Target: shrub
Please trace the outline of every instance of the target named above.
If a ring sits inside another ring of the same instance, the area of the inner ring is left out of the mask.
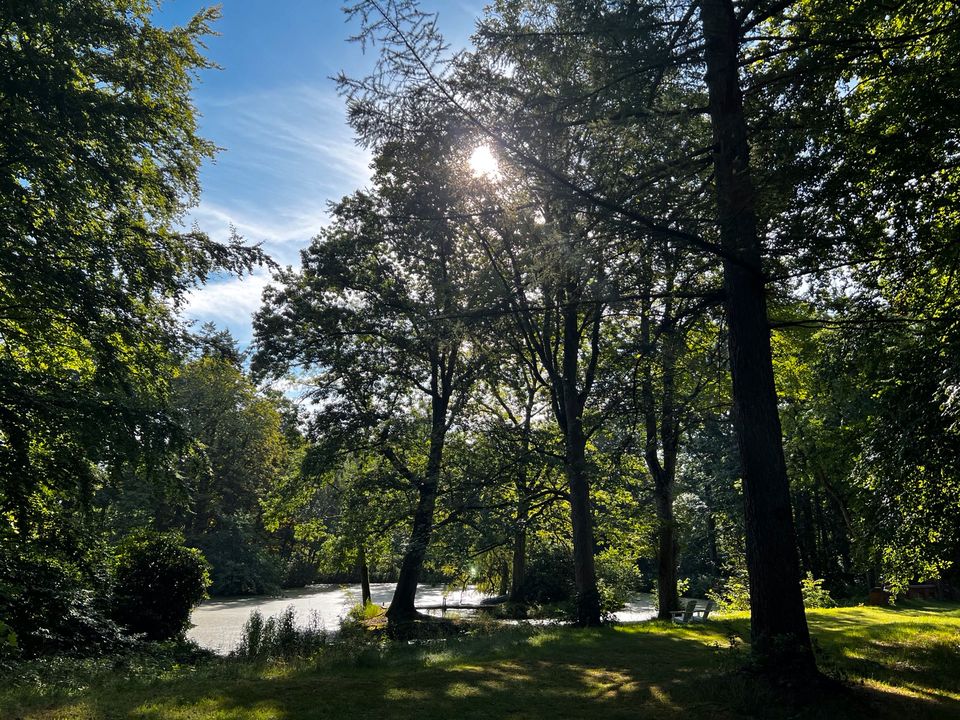
[[[603,552],[597,556],[596,567],[601,604],[601,612],[606,615],[611,615],[623,607],[633,593],[638,591],[641,579],[639,570],[631,557],[611,550]]]
[[[371,632],[372,628],[382,629],[386,627],[385,608],[372,602],[364,604],[358,603],[350,608],[346,614],[341,618],[337,639],[338,645],[345,645],[356,648],[377,644],[382,637],[382,633]],[[381,618],[377,623],[369,622],[376,618]]]
[[[801,589],[805,608],[810,609],[836,607],[837,603],[833,599],[830,594],[823,586],[824,579],[814,579],[812,572],[808,571],[805,577],[801,579]]]
[[[119,626],[110,619],[108,603],[109,588],[104,569],[83,571],[77,564],[48,554],[48,550],[26,546],[16,555],[3,553],[0,557],[0,616],[6,629],[1,633],[6,640],[12,632],[17,641],[15,646],[4,642],[1,654],[5,657],[32,658],[52,653],[80,656],[116,650],[128,644]]]
[[[182,535],[175,533],[153,533],[141,532],[130,536],[120,544],[115,563],[114,618],[132,632],[144,634],[149,640],[165,640],[180,636],[187,629],[191,610],[203,600],[210,582],[207,563],[199,550],[185,547]]]
[[[111,652],[91,657],[56,655],[20,662],[7,668],[3,675],[4,686],[0,688],[0,714],[2,714],[3,701],[15,693],[27,698],[74,696],[81,693],[88,693],[92,687],[121,687],[130,681],[139,680],[156,683],[157,679],[175,673],[185,668],[193,669],[214,662],[216,657],[212,652],[201,648],[192,641],[171,641],[160,643],[133,643],[117,652]]]
[[[350,608],[344,621],[358,623],[378,617],[384,614],[384,608],[379,605],[369,601],[364,604],[358,603]]]
[[[246,659],[265,659],[302,657],[314,654],[326,646],[328,642],[328,634],[317,612],[311,613],[306,624],[297,624],[294,606],[288,606],[281,614],[264,619],[260,611],[254,611],[244,625],[241,641],[231,655]]]
[[[720,580],[719,586],[706,593],[706,597],[715,603],[719,611],[745,611],[750,609],[750,592],[748,572],[745,554],[734,552],[725,564],[724,571],[725,578]]]
[[[721,582],[719,587],[706,593],[706,597],[715,603],[718,609],[722,611],[744,611],[750,609],[750,599],[748,579],[744,576],[734,575]]]

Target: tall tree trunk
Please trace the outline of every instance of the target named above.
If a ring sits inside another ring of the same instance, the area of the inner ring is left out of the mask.
[[[708,556],[714,573],[719,573],[720,566],[716,520],[716,518],[712,508],[708,506],[706,514],[706,524],[708,551]]]
[[[361,542],[358,552],[358,560],[361,589],[361,601],[364,606],[372,602],[372,595],[370,585],[368,564],[367,563],[364,544]]]
[[[657,512],[657,599],[659,619],[670,620],[674,611],[679,610],[676,528],[673,505],[676,465],[679,443],[679,424],[676,416],[675,399],[676,368],[678,352],[677,328],[672,324],[672,304],[668,298],[665,305],[658,351],[653,352],[657,343],[651,330],[651,322],[653,313],[650,289],[653,283],[652,269],[648,263],[646,270],[647,280],[645,297],[642,302],[641,329],[641,341],[648,354],[642,373],[641,393],[645,430],[645,443],[644,458],[654,482],[654,494]],[[662,376],[660,393],[654,392],[653,358],[657,357]]]
[[[723,262],[735,425],[740,453],[745,508],[746,552],[750,584],[752,650],[759,661],[769,669],[784,672],[815,672],[815,667],[799,584],[800,574],[772,362],[760,239],[758,234],[754,190],[749,170],[749,151],[738,71],[739,32],[732,0],[700,0],[713,137],[718,213],[721,242],[729,254]]]
[[[522,601],[523,586],[525,581],[526,562],[527,524],[529,511],[528,507],[529,503],[526,496],[526,488],[518,486],[519,498],[517,508],[516,528],[514,533],[512,553],[512,564],[510,594],[510,600],[516,602]]]
[[[393,598],[387,612],[388,621],[392,623],[408,621],[416,617],[415,598],[424,560],[432,532],[435,506],[442,464],[442,460],[447,424],[447,408],[449,404],[449,393],[434,395],[432,402],[432,426],[427,467],[423,478],[419,485],[419,497],[413,520],[411,535],[406,548]]]
[[[586,457],[586,437],[583,426],[583,401],[577,384],[580,345],[579,319],[576,306],[568,305],[563,312],[564,328],[562,370],[562,396],[565,442],[565,471],[568,481],[571,516],[577,613],[576,621],[579,626],[597,626],[601,624],[600,600],[596,576],[594,552],[593,519],[589,493],[589,475]]]
[[[420,486],[418,502],[414,515],[411,535],[406,548],[394,594],[387,613],[388,621],[393,622],[403,622],[414,618],[417,614],[415,607],[415,598],[424,560],[432,531],[434,511],[437,492],[437,481],[425,479]]]
[[[565,469],[569,488],[570,507],[573,538],[574,572],[577,595],[576,602],[576,623],[581,626],[597,626],[601,624],[600,601],[595,568],[592,510],[589,497],[589,483],[586,458],[586,440],[579,417],[571,422],[567,432]]]
[[[657,531],[657,581],[658,619],[670,620],[673,612],[679,609],[677,566],[676,526],[673,508],[673,481],[658,477],[655,481],[655,496],[658,522]]]

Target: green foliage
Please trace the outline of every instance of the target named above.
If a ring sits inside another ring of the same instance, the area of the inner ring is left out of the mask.
[[[0,616],[5,624],[3,632],[4,654],[29,658],[56,653],[81,656],[116,650],[129,644],[120,627],[109,617],[109,583],[106,568],[100,567],[92,571],[73,562],[49,556],[41,549],[27,546],[15,556],[0,554]],[[10,637],[15,638],[15,649],[9,646]]]
[[[18,647],[17,634],[7,624],[0,620],[0,646],[9,649]]]
[[[836,607],[836,603],[830,595],[829,591],[823,587],[824,579],[814,579],[812,572],[808,571],[805,576],[801,579],[801,589],[805,608],[810,609],[827,608]]]
[[[276,499],[283,493],[300,490],[299,466],[305,445],[295,417],[287,417],[284,398],[258,391],[239,365],[243,358],[230,334],[207,325],[194,342],[202,354],[183,365],[172,382],[172,408],[175,420],[190,443],[178,461],[178,487],[165,494],[145,492],[143,478],[131,476],[107,499],[121,524],[124,517],[143,517],[161,527],[182,528],[189,544],[202,550],[211,566],[212,592],[219,595],[273,593],[286,581],[300,582],[313,579],[308,568],[302,568],[296,577],[285,578],[286,568],[298,550],[289,510]]]
[[[598,577],[598,588],[601,598],[601,610],[605,615],[609,615],[621,609],[633,594],[639,591],[641,576],[634,560],[628,556],[615,551],[604,551],[597,556],[596,568]]]
[[[192,538],[215,526],[220,517],[243,513],[261,513],[260,500],[293,469],[294,452],[284,434],[283,421],[276,401],[260,393],[243,371],[227,360],[211,357],[200,357],[184,366],[173,384],[173,403],[179,423],[194,444],[194,452],[183,461],[181,471],[186,477],[193,500],[193,517],[188,534]]]
[[[825,578],[836,595],[865,572],[883,575],[883,582],[898,590],[911,582],[935,579],[946,573],[960,549],[960,484],[956,480],[960,462],[960,437],[952,428],[943,379],[951,375],[953,348],[960,346],[957,334],[932,323],[900,335],[878,326],[823,330],[806,340],[798,350],[810,362],[810,399],[784,413],[790,460],[798,480],[794,493],[800,531],[800,548],[808,569]],[[917,313],[929,312],[919,287],[910,299],[903,297]]]
[[[934,580],[957,559],[960,546],[960,434],[951,425],[951,418],[942,411],[946,400],[942,380],[951,372],[960,343],[960,335],[956,331],[925,333],[893,343],[876,338],[886,347],[877,351],[884,364],[868,368],[876,387],[865,424],[860,455],[852,476],[863,518],[862,539],[869,541],[886,583],[898,591],[911,582]]]
[[[955,276],[960,218],[956,203],[960,179],[953,147],[957,138],[953,107],[959,102],[957,4],[938,0],[921,0],[893,8],[867,2],[810,0],[769,21],[757,53],[766,59],[751,66],[754,87],[764,88],[751,99],[758,117],[775,104],[779,108],[755,142],[762,185],[781,189],[768,195],[784,240],[804,236],[803,252],[793,261],[810,274],[814,306],[801,310],[804,317],[855,318],[801,339],[810,329],[789,330],[793,344],[808,344],[792,374],[783,362],[781,376],[793,375],[785,429],[794,472],[801,525],[820,525],[799,537],[806,565],[836,589],[869,572],[898,588],[916,580],[946,577],[960,550],[957,460],[960,450],[949,416],[950,388],[956,377],[958,292]],[[800,52],[769,52],[799,31],[809,40]],[[839,274],[823,267],[846,265]]]
[[[750,594],[749,581],[746,566],[745,557],[739,556],[734,558],[726,569],[726,577],[720,580],[716,587],[707,592],[707,598],[713,601],[719,610],[726,612],[746,611],[750,610]]]
[[[729,612],[750,610],[750,599],[748,579],[744,576],[733,575],[721,580],[718,587],[707,592],[707,598],[713,601],[719,610]]]
[[[697,426],[689,430],[681,458],[678,483],[682,491],[677,494],[674,504],[679,530],[679,572],[690,579],[689,597],[703,597],[729,574],[729,567],[742,562],[744,533],[742,514],[742,499],[736,445],[729,416],[707,417]]]
[[[529,559],[523,583],[521,587],[519,601],[543,605],[568,600],[574,597],[573,572],[572,557],[568,548],[560,546],[548,546],[535,554]]]
[[[283,561],[266,548],[264,534],[257,527],[252,517],[241,515],[222,517],[217,525],[195,539],[195,543],[210,564],[211,594],[219,595],[275,594],[279,591],[283,575]]]
[[[0,690],[0,716],[6,717],[2,707],[4,693],[36,697],[50,696],[73,697],[88,692],[92,685],[102,691],[104,687],[129,688],[131,683],[144,682],[155,683],[184,671],[193,673],[211,664],[215,656],[192,642],[171,641],[154,643],[133,643],[126,647],[88,657],[76,657],[59,654],[30,660],[19,660],[4,668],[5,687]]]
[[[103,652],[126,644],[120,627],[110,619],[112,581],[104,552],[115,517],[124,528],[150,522],[163,515],[160,502],[142,517],[105,507],[132,481],[162,497],[176,478],[175,459],[187,442],[169,410],[171,383],[184,346],[177,313],[186,294],[215,271],[244,272],[267,260],[259,249],[244,247],[237,237],[224,246],[197,230],[179,231],[183,213],[197,198],[199,165],[213,153],[213,145],[199,137],[191,93],[196,73],[211,66],[200,51],[217,11],[202,11],[183,27],[162,29],[151,22],[152,2],[79,0],[72,2],[10,2],[0,9],[4,40],[0,47],[0,127],[0,215],[4,228],[0,244],[0,603],[0,614],[18,635],[19,651],[26,657],[53,652],[76,654]],[[146,608],[164,603],[165,586],[146,599]]]
[[[283,568],[283,572],[280,584],[282,588],[294,588],[303,587],[317,581],[318,573],[318,568],[316,562],[312,561],[307,557],[300,554],[294,554],[286,560]]]
[[[350,608],[345,619],[346,621],[357,623],[383,615],[383,608],[375,603],[369,601],[363,605],[359,603]]]
[[[132,632],[144,634],[148,640],[165,640],[178,637],[188,628],[191,610],[205,598],[210,581],[208,572],[209,567],[200,550],[184,547],[182,535],[175,533],[157,533],[146,531],[127,537],[118,547],[114,571],[115,593],[113,614],[117,621]]]
[[[218,12],[204,10],[182,27],[165,30],[151,23],[152,2],[81,0],[74,2],[10,2],[0,9],[5,41],[0,46],[0,127],[0,213],[5,229],[0,242],[0,508],[25,541],[63,515],[84,511],[94,485],[126,468],[159,472],[177,437],[164,406],[180,340],[175,313],[186,292],[218,269],[239,273],[266,259],[259,249],[215,243],[200,231],[180,232],[174,229],[184,210],[197,199],[199,166],[215,148],[197,135],[196,113],[190,96],[196,72],[212,66],[199,50]]]
[[[563,717],[587,717],[709,720],[713,718],[763,718],[767,720],[894,720],[906,715],[933,720],[954,720],[957,708],[956,638],[960,628],[960,608],[942,604],[922,609],[855,608],[809,611],[811,631],[827,660],[850,682],[837,693],[817,692],[815,702],[790,703],[766,681],[744,670],[743,638],[748,635],[749,621],[745,615],[688,628],[652,622],[587,631],[558,627],[502,627],[493,633],[414,643],[396,643],[364,649],[331,643],[317,657],[270,662],[198,661],[166,655],[151,661],[110,657],[81,665],[59,661],[32,668],[34,679],[17,677],[0,687],[0,717],[89,720],[144,714],[210,720],[233,714],[248,720],[306,720],[322,712],[334,717],[356,716],[359,701],[372,717],[409,716],[412,702],[422,718],[518,716],[535,720]],[[669,687],[669,703],[664,701],[663,688]]]
[[[269,659],[305,657],[315,654],[328,645],[328,633],[316,613],[312,614],[306,623],[298,623],[294,606],[290,606],[278,615],[264,619],[260,611],[254,611],[245,623],[240,643],[232,654],[236,657],[246,659]]]

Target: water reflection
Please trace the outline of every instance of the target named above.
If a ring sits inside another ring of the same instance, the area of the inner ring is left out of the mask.
[[[291,604],[301,622],[306,622],[315,614],[329,631],[336,631],[342,618],[351,607],[360,602],[360,586],[326,584],[285,591],[282,597],[259,596],[240,598],[216,598],[205,602],[192,613],[193,626],[187,635],[202,646],[221,653],[230,652],[240,640],[243,625],[254,610],[259,610],[265,617],[278,614]],[[649,619],[655,615],[651,596],[638,593],[616,617],[619,622],[630,622]],[[446,588],[440,585],[420,585],[417,594],[417,606],[441,604]],[[447,591],[447,605],[479,603],[485,596],[471,587],[461,591]],[[395,583],[371,583],[372,602],[385,605],[392,599]]]
[[[281,597],[258,596],[239,598],[216,598],[206,601],[193,612],[191,619],[193,626],[186,634],[202,646],[218,652],[226,653],[235,648],[241,636],[243,625],[254,610],[259,610],[264,616],[277,615],[289,606],[293,606],[300,621],[307,622],[314,613],[330,632],[338,628],[340,620],[350,608],[360,602],[360,586],[322,584],[284,591]],[[419,585],[417,596],[417,605],[441,604],[444,595],[444,585]],[[447,592],[447,604],[467,603],[472,604],[479,603],[484,596],[471,587],[461,591]],[[385,605],[392,599],[395,583],[371,583],[372,602]]]

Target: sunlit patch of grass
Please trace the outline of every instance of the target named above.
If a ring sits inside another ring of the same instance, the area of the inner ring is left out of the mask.
[[[909,697],[960,701],[960,615],[955,606],[907,604],[899,607],[848,608],[810,613],[811,626],[825,654],[839,658],[838,664],[851,677],[878,691]]]
[[[589,689],[593,697],[609,700],[614,699],[621,695],[636,693],[641,686],[630,677],[627,673],[596,668],[585,668],[582,673],[584,683]],[[658,700],[662,692],[657,688]],[[650,685],[651,693],[656,686]]]
[[[551,642],[555,642],[563,631],[559,629],[553,629],[535,634],[529,638],[528,643],[533,647],[538,647]]]
[[[50,717],[55,717],[59,720],[69,720],[96,717],[89,701],[80,701],[82,702],[70,703],[65,705],[57,710],[57,714]]]
[[[426,653],[423,658],[423,663],[425,667],[440,667],[448,665],[454,661],[458,657],[458,653],[450,649]]]
[[[418,702],[426,700],[429,694],[424,691],[411,688],[406,688],[392,687],[387,689],[385,695],[386,699],[393,701],[414,701]]]
[[[927,606],[912,608],[842,608],[808,613],[822,668],[848,682],[849,697],[819,699],[801,708],[783,705],[774,690],[739,670],[747,657],[748,617],[731,614],[701,625],[680,627],[656,622],[597,629],[514,627],[475,636],[457,636],[425,643],[376,645],[357,648],[328,646],[317,657],[272,661],[214,661],[195,667],[163,670],[153,677],[83,679],[87,690],[75,689],[72,696],[26,689],[0,692],[0,718],[87,720],[280,720],[402,717],[475,719],[580,717],[726,720],[740,717],[826,719],[960,717],[960,606]]]
[[[450,697],[457,698],[463,698],[478,697],[484,694],[482,689],[478,686],[469,684],[462,682],[455,682],[448,684],[445,690],[445,694]],[[496,685],[491,686],[496,688]]]
[[[680,709],[671,699],[665,691],[657,685],[654,684],[649,686],[648,690],[652,698],[663,705],[679,711]]]

